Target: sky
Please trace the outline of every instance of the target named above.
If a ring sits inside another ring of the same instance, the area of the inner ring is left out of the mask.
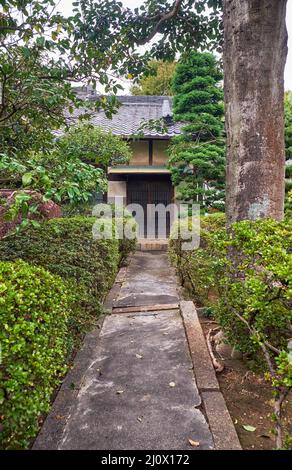
[[[287,7],[287,12],[286,21],[288,32],[288,55],[285,70],[285,90],[292,90],[292,0],[288,0]],[[58,10],[61,11],[65,15],[71,13],[72,9],[72,0],[61,0],[59,4]],[[137,7],[144,2],[141,0],[122,0],[124,5],[131,8]],[[121,83],[125,86],[125,90],[128,91],[129,87],[129,83]]]

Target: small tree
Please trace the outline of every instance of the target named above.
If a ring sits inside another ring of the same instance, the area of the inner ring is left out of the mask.
[[[132,95],[149,95],[168,96],[172,96],[172,80],[174,75],[176,64],[175,62],[167,62],[154,60],[150,61],[148,69],[142,76],[138,82],[138,84],[131,87],[131,91]]]
[[[173,138],[173,144],[170,148],[170,156],[169,163],[174,184],[178,187],[178,198],[185,202],[198,202],[206,209],[214,208],[222,209],[224,205],[223,196],[225,173],[225,158],[224,141],[222,136],[223,130],[223,92],[218,83],[222,78],[222,74],[214,56],[209,53],[192,52],[181,60],[177,66],[173,82],[174,98],[174,120],[186,123],[182,130],[182,135]]]
[[[110,166],[120,164],[124,164],[128,162],[131,156],[131,150],[127,142],[125,142],[122,138],[104,130],[86,123],[75,127],[73,127],[59,139],[57,145],[63,157],[70,160],[79,159],[83,161],[94,165],[105,170]]]

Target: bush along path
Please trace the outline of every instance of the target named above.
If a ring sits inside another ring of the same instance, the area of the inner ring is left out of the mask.
[[[127,241],[114,239],[104,240],[95,240],[91,234],[96,218],[80,217],[53,219],[43,223],[38,227],[10,235],[0,241],[0,314],[1,322],[0,337],[1,353],[0,376],[0,449],[11,449],[28,448],[37,434],[43,415],[49,411],[52,397],[56,389],[62,381],[75,352],[82,344],[85,333],[94,327],[102,310],[102,303],[113,283],[120,263],[135,246],[135,240]],[[108,218],[103,224],[109,224]]]
[[[104,320],[101,330],[97,329],[87,336],[83,347],[77,356],[73,367],[67,376],[40,433],[34,444],[34,449],[100,449],[105,450],[128,449],[172,449],[193,450],[221,448],[241,449],[218,385],[192,301],[180,303],[174,271],[170,268],[166,253],[156,252],[138,252],[132,257],[128,268],[122,268],[108,297],[105,306],[112,311]]]
[[[291,337],[292,309],[292,255],[291,251],[292,241],[292,224],[289,218],[280,222],[270,219],[251,221],[246,220],[233,224],[227,232],[225,228],[225,218],[223,214],[214,214],[201,218],[200,245],[198,249],[191,251],[182,251],[181,246],[182,240],[176,238],[170,240],[169,255],[188,294],[205,313],[218,323],[221,330],[215,342],[228,343],[243,358],[242,365],[247,364],[270,388],[270,405],[266,407],[266,414],[270,416],[270,430],[268,437],[277,449],[291,448],[291,427],[288,420],[291,414],[290,398],[289,394],[292,386]],[[190,228],[191,220],[185,219],[184,226]],[[246,431],[254,431],[257,429],[253,426]],[[219,329],[214,327],[209,334]],[[261,399],[261,406],[264,406],[264,399]]]

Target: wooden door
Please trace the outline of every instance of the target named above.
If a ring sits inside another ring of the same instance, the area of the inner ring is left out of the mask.
[[[165,179],[151,178],[146,178],[142,179],[134,176],[128,181],[127,188],[127,204],[138,204],[143,208],[144,216],[144,230],[141,226],[140,237],[147,238],[158,238],[160,237],[158,221],[158,213],[155,214],[155,225],[147,231],[147,205],[152,204],[157,205],[162,204],[166,207],[172,202],[173,196],[173,189],[170,178]],[[166,213],[166,236],[169,237],[170,227],[170,214]]]

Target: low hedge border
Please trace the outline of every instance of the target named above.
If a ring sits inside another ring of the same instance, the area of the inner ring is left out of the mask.
[[[101,303],[114,281],[119,265],[135,247],[137,241],[112,238],[108,239],[96,239],[93,235],[94,217],[79,217],[54,219],[44,222],[40,226],[12,235],[0,241],[0,298],[1,326],[0,339],[2,351],[2,362],[0,366],[0,449],[28,448],[31,439],[37,434],[39,417],[49,410],[51,396],[66,371],[66,367],[73,352],[79,345],[85,334],[95,322],[102,309]],[[114,232],[117,221],[112,222],[105,218],[104,224],[109,225]]]
[[[292,438],[284,438],[281,419],[282,405],[286,399],[292,386],[291,336],[292,314],[292,221],[286,220],[279,222],[271,219],[252,221],[243,221],[233,224],[227,232],[222,226],[223,218],[215,220],[211,216],[202,219],[201,241],[199,248],[190,252],[181,250],[182,240],[171,240],[169,250],[170,257],[181,278],[188,281],[186,286],[197,304],[211,308],[223,330],[227,341],[251,360],[265,373],[265,378],[271,382],[274,398],[274,413],[272,417],[275,423],[276,443],[277,448],[290,447]]]
[[[38,431],[38,417],[49,410],[51,396],[66,371],[66,363],[65,359],[68,353],[68,320],[71,316],[74,297],[60,277],[50,273],[41,267],[34,267],[20,260],[14,263],[10,262],[0,262],[0,314],[1,320],[0,339],[1,349],[0,378],[0,449],[7,449],[25,448]]]

